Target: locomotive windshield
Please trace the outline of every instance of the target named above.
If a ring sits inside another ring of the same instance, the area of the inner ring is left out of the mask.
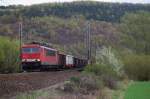
[[[35,53],[39,52],[39,48],[22,48],[22,52],[25,53]]]

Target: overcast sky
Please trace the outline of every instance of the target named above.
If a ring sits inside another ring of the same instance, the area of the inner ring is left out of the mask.
[[[81,0],[0,0],[0,5],[10,5],[15,4],[16,5],[20,4],[25,5],[29,5],[42,3],[53,2],[66,2],[77,1],[81,1]],[[150,3],[150,0],[89,0],[92,1],[97,1],[112,2],[118,2],[123,3],[121,2],[135,3]],[[86,1],[87,0],[83,0],[82,1]]]

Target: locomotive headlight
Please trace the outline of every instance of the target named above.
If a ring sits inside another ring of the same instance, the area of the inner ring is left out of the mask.
[[[27,60],[23,59],[22,58],[22,62],[25,62]]]
[[[40,61],[40,59],[37,59],[37,61]]]

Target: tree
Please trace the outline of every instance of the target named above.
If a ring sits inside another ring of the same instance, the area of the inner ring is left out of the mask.
[[[121,27],[120,29],[123,34],[122,35],[122,42],[120,42],[128,48],[129,48],[133,49],[136,53],[139,53],[150,54],[150,12],[147,12],[141,11],[139,12],[133,13],[129,13],[125,14],[123,18],[121,19],[121,23],[120,27]]]
[[[124,72],[122,70],[123,64],[119,59],[117,55],[116,55],[114,50],[110,47],[106,47],[104,46],[100,49],[99,47],[96,51],[96,64],[106,64],[108,66],[112,67],[114,71],[115,71],[120,75]]]
[[[19,63],[19,46],[18,46],[19,44],[15,41],[8,39],[10,38],[0,37],[0,72],[4,73],[7,72],[7,73],[10,72],[18,72],[20,70]]]

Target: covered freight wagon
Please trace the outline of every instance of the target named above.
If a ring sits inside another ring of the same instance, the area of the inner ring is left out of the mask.
[[[66,55],[66,67],[73,67],[74,65],[73,56],[71,55]]]

